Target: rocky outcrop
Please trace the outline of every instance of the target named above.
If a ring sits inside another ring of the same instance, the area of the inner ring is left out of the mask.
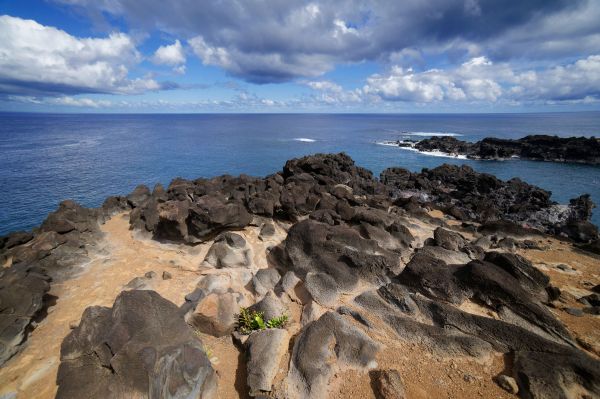
[[[116,299],[112,308],[90,307],[85,311],[80,324],[65,339],[61,348],[61,362],[57,378],[58,390],[56,398],[124,398],[128,397],[151,398],[214,398],[216,393],[217,377],[205,353],[201,342],[184,321],[176,306],[153,291],[134,291],[122,292]]]
[[[465,165],[457,166],[445,164],[433,169],[425,169],[419,174],[396,168],[385,169],[381,175],[381,181],[388,187],[393,198],[401,204],[405,203],[404,198],[411,197],[423,206],[439,209],[460,220],[486,223],[495,221],[512,222],[547,233],[566,236],[576,241],[585,242],[598,237],[598,229],[589,222],[593,205],[588,195],[573,199],[569,205],[558,205],[550,199],[551,193],[515,178],[508,181],[503,181],[491,175],[477,172]]]
[[[453,137],[431,137],[415,143],[414,148],[423,151],[439,151],[450,154],[463,155],[475,159],[504,159],[515,157],[525,159],[542,161],[582,163],[596,165],[600,165],[600,139],[596,138],[574,137],[562,138],[557,136],[539,135],[531,135],[516,140],[493,138],[486,138],[478,142],[472,143],[459,140]]]
[[[506,388],[525,397],[567,397],[571,391],[592,397],[600,395],[599,361],[584,352],[595,347],[570,331],[554,313],[573,307],[561,303],[569,294],[551,285],[551,277],[518,253],[546,247],[548,233],[578,241],[582,250],[593,251],[597,245],[597,230],[589,222],[593,203],[584,195],[563,206],[552,202],[549,192],[515,179],[506,182],[467,167],[445,166],[416,173],[397,168],[384,170],[379,181],[345,155],[317,155],[288,161],[282,172],[262,178],[224,176],[211,179],[175,180],[165,189],[158,184],[152,191],[142,185],[127,196],[109,198],[100,209],[87,209],[67,200],[36,231],[15,233],[0,240],[0,324],[0,362],[13,356],[53,299],[47,295],[51,282],[69,277],[71,266],[81,265],[103,237],[98,223],[117,213],[127,211],[135,239],[145,235],[179,245],[167,245],[170,256],[186,248],[194,256],[186,275],[194,279],[182,283],[182,271],[170,260],[171,273],[157,269],[116,288],[121,290],[112,308],[90,307],[62,345],[57,397],[210,397],[215,394],[217,376],[205,353],[200,335],[223,337],[232,334],[247,358],[246,382],[251,395],[296,398],[323,398],[349,369],[370,381],[376,394],[391,398],[405,395],[402,379],[395,369],[377,370],[378,349],[397,344],[438,359],[489,359],[490,354],[504,355]],[[264,314],[260,329],[244,337],[236,328],[240,306]],[[598,297],[591,293],[597,281],[586,281],[589,291],[575,298],[579,320],[597,311]],[[170,285],[187,288],[178,307],[153,291]],[[289,323],[272,330],[266,321],[288,315]],[[439,219],[432,210],[441,210],[447,216]]]

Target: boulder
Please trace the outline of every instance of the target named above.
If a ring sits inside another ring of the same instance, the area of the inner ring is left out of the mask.
[[[250,248],[243,237],[235,233],[229,232],[225,232],[218,236],[210,248],[203,262],[205,264],[218,268],[233,268],[248,267],[252,265],[252,252]]]
[[[142,206],[150,197],[151,193],[148,187],[144,185],[139,185],[126,197],[127,201],[132,208],[137,208]]]
[[[57,381],[57,398],[184,398],[216,398],[217,376],[206,355],[200,340],[184,321],[176,306],[153,291],[135,291],[123,291],[116,299],[112,308],[94,306],[85,310],[79,326],[72,330],[62,343]]]
[[[259,296],[263,296],[275,288],[275,287],[280,280],[281,276],[277,270],[273,268],[268,268],[266,269],[261,269],[257,271],[252,280],[254,290]]]
[[[293,271],[300,279],[307,280],[307,273],[319,273],[311,276],[320,276],[313,292],[317,294],[318,288],[325,285],[331,291],[340,292],[350,291],[357,285],[360,279],[376,284],[382,284],[390,281],[390,277],[398,273],[401,269],[400,258],[397,253],[381,248],[376,241],[363,238],[356,230],[342,225],[332,226],[309,219],[299,222],[292,226],[281,247],[281,251],[272,251],[279,258],[274,260],[283,271]],[[332,296],[334,292],[328,292]]]
[[[32,265],[20,264],[5,268],[0,268],[0,366],[15,354],[27,336],[27,332],[31,329],[35,318],[42,315],[48,304],[48,299],[46,295],[50,288],[50,279],[43,269]]]
[[[263,318],[265,322],[273,318],[282,316],[283,315],[289,315],[287,308],[271,290],[262,300],[251,306],[249,308],[250,311],[263,312]]]
[[[300,333],[295,340],[287,379],[288,393],[289,398],[322,398],[326,396],[329,380],[338,367],[351,367],[357,369],[371,369],[376,367],[375,355],[380,347],[366,335],[337,313],[327,312],[317,320],[307,325]]]
[[[237,323],[237,319],[243,299],[240,293],[226,292],[224,293],[210,293],[199,300],[193,311],[186,316],[186,321],[197,330],[217,337],[228,335],[233,331]]]
[[[264,223],[261,228],[259,234],[259,239],[263,240],[263,241],[275,235],[275,228],[273,224],[271,223]]]
[[[289,335],[285,329],[267,329],[254,332],[249,336],[245,343],[247,350],[248,357],[247,366],[247,384],[249,388],[251,397],[262,393],[271,391],[274,379],[279,370],[279,365],[283,355],[287,352],[289,340]]]

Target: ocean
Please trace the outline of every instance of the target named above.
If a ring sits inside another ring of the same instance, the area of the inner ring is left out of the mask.
[[[382,144],[386,140],[424,137],[434,135],[452,135],[464,140],[475,141],[485,137],[519,138],[531,134],[549,134],[563,136],[600,136],[600,112],[578,113],[502,114],[184,114],[0,114],[0,235],[16,230],[28,230],[40,224],[49,212],[53,211],[62,199],[72,199],[88,207],[99,206],[107,196],[129,193],[137,184],[146,184],[151,188],[157,183],[167,184],[175,177],[194,178],[243,173],[260,177],[281,170],[287,159],[319,152],[346,152],[360,165],[373,171],[376,176],[387,167],[398,166],[417,171],[446,163],[471,165],[477,171],[491,173],[503,179],[517,177],[551,191],[553,199],[563,203],[583,193],[589,193],[594,201],[600,204],[600,166],[515,160],[499,161],[478,161],[428,155]],[[600,226],[600,208],[593,215],[593,222]]]

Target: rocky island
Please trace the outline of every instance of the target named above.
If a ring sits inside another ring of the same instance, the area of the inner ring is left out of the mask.
[[[130,195],[108,198],[100,208],[90,209],[66,200],[33,232],[16,232],[0,238],[0,398],[9,398],[385,398],[511,398],[592,398],[600,396],[600,244],[597,227],[589,221],[594,204],[586,194],[561,205],[552,201],[549,192],[516,179],[503,181],[465,166],[445,165],[415,174],[399,167],[385,170],[378,179],[344,154],[317,155],[287,161],[282,171],[263,178],[241,175],[192,180],[174,179],[167,188],[138,186]],[[454,152],[560,160],[599,161],[597,139],[587,139],[584,152],[572,150],[580,147],[564,142],[555,152],[530,150],[533,139],[465,144],[445,138],[419,142],[423,149],[450,143]]]
[[[541,135],[530,135],[517,140],[493,138],[486,138],[477,142],[462,141],[450,136],[436,136],[418,141],[397,141],[396,144],[402,147],[409,147],[425,153],[435,151],[456,156],[461,155],[473,159],[499,160],[513,158],[517,158],[540,161],[563,162],[569,162],[596,165],[600,165],[600,138],[573,137],[563,138],[557,136]]]

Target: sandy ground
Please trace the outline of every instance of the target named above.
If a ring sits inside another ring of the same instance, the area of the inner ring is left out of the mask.
[[[111,306],[115,298],[128,282],[153,270],[157,275],[152,281],[152,288],[177,305],[182,304],[187,293],[191,292],[202,275],[201,263],[212,242],[193,247],[160,243],[133,235],[128,228],[128,214],[112,217],[101,229],[106,233],[103,243],[105,255],[98,255],[83,266],[77,277],[52,286],[50,294],[57,297],[56,303],[50,307],[47,316],[30,335],[22,351],[8,362],[0,371],[0,395],[17,392],[17,398],[53,398],[57,388],[55,382],[60,356],[60,345],[72,327],[77,325],[85,308],[92,305]],[[496,385],[492,378],[506,368],[503,356],[494,356],[487,359],[456,358],[446,359],[431,355],[427,349],[400,341],[382,324],[374,331],[364,331],[383,344],[377,358],[378,368],[398,369],[403,378],[408,398],[507,398],[511,396]],[[546,250],[524,250],[520,252],[551,277],[552,283],[571,295],[565,306],[582,308],[575,298],[590,293],[589,289],[600,282],[600,257],[573,250],[569,245],[549,238]],[[198,333],[219,376],[218,399],[247,398],[245,359],[229,336],[218,338]],[[374,398],[369,371],[346,370],[337,372],[330,384],[330,397],[335,399],[362,398]],[[600,342],[600,317],[588,315],[576,318],[557,308],[551,309],[572,332],[575,337],[588,343],[588,352],[594,354],[593,346]],[[241,233],[252,247],[255,268],[267,267],[266,256],[267,248],[280,242],[285,236],[286,226],[277,226],[277,236],[264,242],[258,239],[259,227],[250,227]],[[290,334],[295,335],[300,327],[301,304],[291,304],[290,309],[292,322]],[[496,316],[472,302],[461,305],[462,310],[491,317]],[[275,385],[281,384],[288,370],[289,357],[288,353],[282,360]],[[419,225],[419,242],[432,232],[432,226]],[[169,272],[173,277],[168,280],[161,279],[163,272]],[[569,265],[566,272],[557,265]]]
[[[157,275],[155,288],[162,296],[179,305],[183,302],[185,294],[192,291],[199,277],[198,267],[210,245],[205,244],[192,248],[182,246],[161,244],[148,240],[136,240],[128,228],[128,215],[119,215],[114,217],[101,227],[106,234],[104,245],[108,255],[94,257],[89,263],[81,266],[81,271],[77,277],[61,283],[52,284],[50,294],[57,297],[56,304],[49,308],[47,316],[30,335],[21,353],[12,358],[0,371],[0,394],[17,391],[19,398],[54,398],[57,388],[55,383],[58,366],[60,362],[60,346],[64,337],[70,332],[70,326],[77,325],[85,308],[96,305],[103,306],[111,306],[118,294],[129,281],[153,270]],[[173,277],[170,281],[161,279],[163,271],[171,273]]]

